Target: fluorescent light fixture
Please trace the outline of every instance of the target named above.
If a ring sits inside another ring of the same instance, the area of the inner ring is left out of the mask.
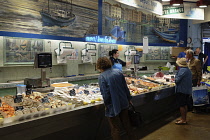
[[[202,8],[206,8],[208,6],[206,5],[201,5],[198,7]]]
[[[173,6],[180,6],[180,4],[173,4]]]

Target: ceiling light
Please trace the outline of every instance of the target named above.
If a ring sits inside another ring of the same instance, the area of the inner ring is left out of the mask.
[[[210,6],[210,0],[201,0],[197,1],[197,6],[201,7],[199,8],[204,8],[208,6],[209,4]]]
[[[179,6],[181,4],[173,4],[173,6]]]
[[[198,7],[202,8],[206,8],[208,6],[206,5],[201,5]]]
[[[182,3],[183,5],[183,0],[171,0],[170,3],[170,5],[177,6],[181,5]]]

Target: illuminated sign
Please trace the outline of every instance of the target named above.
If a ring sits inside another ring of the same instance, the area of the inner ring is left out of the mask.
[[[110,43],[115,44],[116,42],[117,41],[110,36],[106,36],[96,35],[88,35],[85,37],[85,41],[88,42],[104,43]]]

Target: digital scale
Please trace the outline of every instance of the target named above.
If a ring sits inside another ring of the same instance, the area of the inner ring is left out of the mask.
[[[24,79],[24,84],[27,85],[31,85],[33,89],[34,89],[39,92],[49,92],[54,90],[54,87],[50,87],[50,79],[48,78],[46,78],[46,68],[51,68],[52,66],[52,53],[45,52],[43,53],[36,53],[35,56],[34,64],[34,68],[41,68],[41,78],[28,78]]]

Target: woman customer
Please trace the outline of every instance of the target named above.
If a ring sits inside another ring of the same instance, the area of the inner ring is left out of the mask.
[[[121,140],[120,133],[123,128],[125,129],[129,138],[129,140],[135,140],[133,133],[132,135],[132,130],[129,119],[128,114],[129,101],[130,103],[131,101],[131,96],[124,77],[120,70],[116,69],[112,69],[112,65],[110,60],[106,57],[102,57],[97,60],[97,68],[101,73],[99,77],[99,84],[101,93],[103,97],[105,108],[105,115],[108,119],[111,128],[111,132],[113,140]]]
[[[122,67],[125,66],[126,66],[126,62],[125,62],[120,59],[118,59],[119,55],[119,53],[117,49],[113,49],[113,50],[109,52],[110,59],[112,63],[113,67],[112,65],[112,68],[121,70],[122,72]]]
[[[187,113],[187,107],[189,99],[189,97],[192,93],[192,82],[191,84],[192,79],[192,75],[190,69],[188,67],[186,58],[180,58],[180,59],[176,61],[176,62],[180,68],[175,77],[176,88],[177,100],[178,105],[180,109],[181,117],[181,119],[178,119],[175,124],[180,125],[187,124],[187,119],[186,121]]]

